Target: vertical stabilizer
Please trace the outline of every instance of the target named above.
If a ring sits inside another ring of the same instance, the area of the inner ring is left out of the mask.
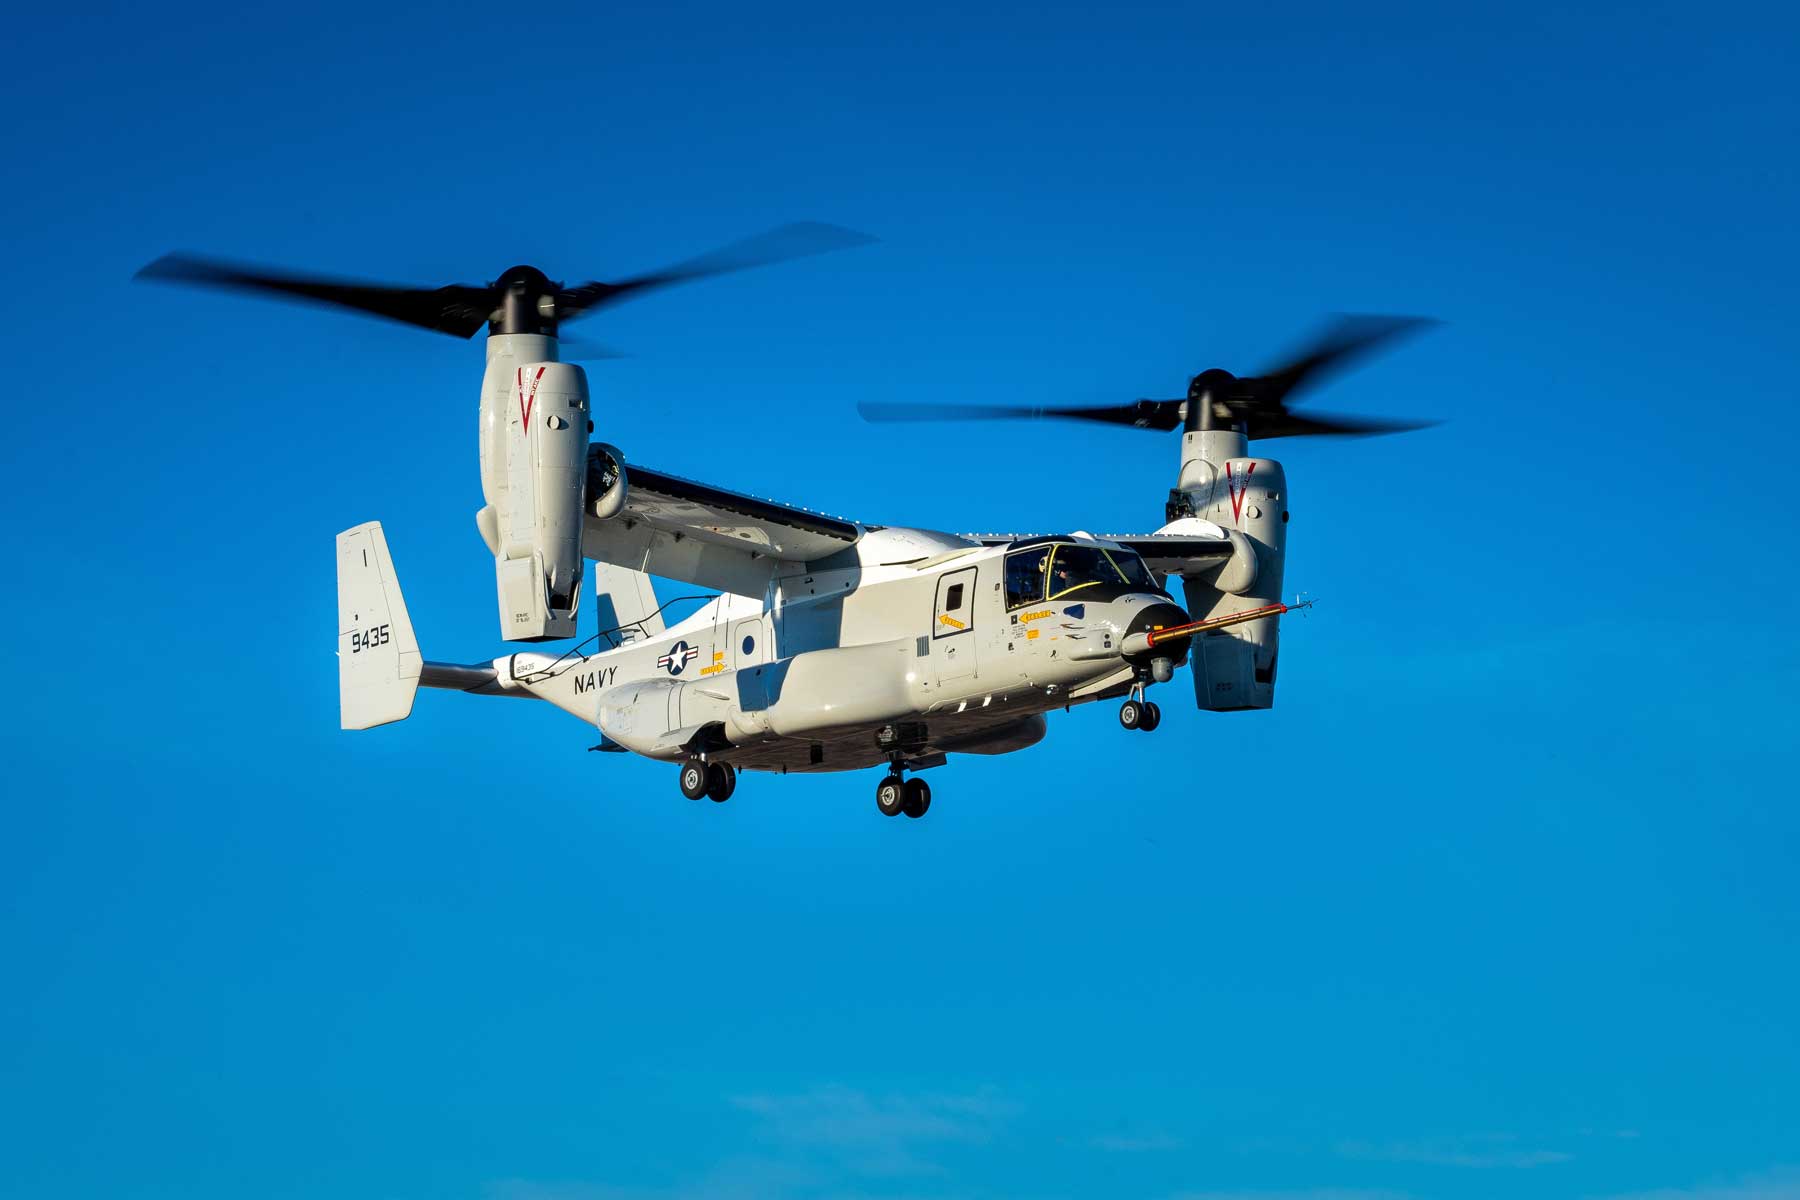
[[[364,729],[402,720],[411,712],[422,668],[421,656],[380,522],[370,522],[337,534],[338,646],[341,728]]]
[[[652,639],[662,635],[665,627],[650,577],[644,572],[621,566],[595,561],[589,564],[595,603],[601,631],[615,629],[619,631],[612,641],[629,642]]]

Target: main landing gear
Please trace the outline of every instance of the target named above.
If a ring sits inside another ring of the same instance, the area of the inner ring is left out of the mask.
[[[720,803],[729,799],[735,790],[737,779],[736,769],[728,764],[693,761],[683,764],[679,778],[680,791],[688,798],[695,800],[705,797]]]
[[[1119,713],[1120,724],[1127,730],[1153,731],[1160,725],[1161,715],[1160,706],[1143,698],[1143,683],[1134,686],[1131,698],[1124,702]]]
[[[878,809],[886,816],[894,816],[902,814],[914,819],[924,816],[930,807],[931,793],[929,785],[920,778],[902,779],[900,768],[896,765],[893,773],[882,779],[878,785],[876,795]]]

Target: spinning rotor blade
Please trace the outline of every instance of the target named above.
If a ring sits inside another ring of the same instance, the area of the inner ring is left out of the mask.
[[[186,284],[295,297],[319,303],[346,307],[459,337],[468,338],[485,325],[496,303],[491,289],[459,285],[430,289],[362,283],[322,277],[302,276],[174,252],[149,264],[136,273],[136,279]]]
[[[625,359],[633,356],[625,352],[587,338],[579,337],[559,337],[559,355],[563,361],[572,362]]]
[[[559,315],[565,320],[622,301],[651,290],[728,273],[871,243],[875,238],[845,228],[818,222],[805,222],[782,226],[665,268],[612,282],[595,281],[557,292],[556,304]]]
[[[801,223],[781,227],[663,269],[610,282],[593,281],[568,289],[529,266],[514,267],[488,285],[452,285],[435,289],[371,283],[293,273],[179,253],[164,256],[137,272],[138,279],[270,294],[343,307],[467,339],[491,323],[494,332],[556,335],[558,323],[662,287],[869,243],[872,237],[823,223]]]
[[[1381,346],[1437,322],[1417,317],[1341,316],[1292,361],[1260,377],[1239,377],[1222,370],[1208,370],[1190,380],[1188,399],[1140,400],[1120,405],[1054,408],[1027,406],[859,403],[859,412],[869,421],[1012,420],[1069,419],[1162,431],[1242,427],[1250,439],[1322,435],[1357,436],[1422,429],[1437,422],[1398,420],[1322,414],[1310,418],[1289,412],[1288,402],[1338,370]]]
[[[1434,420],[1396,420],[1320,414],[1311,417],[1284,413],[1280,418],[1268,420],[1252,425],[1250,436],[1258,440],[1294,436],[1334,435],[1339,436],[1366,436],[1415,431],[1435,426],[1442,422]]]
[[[857,408],[863,419],[874,422],[1070,419],[1166,431],[1181,427],[1181,400],[1141,400],[1132,405],[1084,407],[1045,407],[985,405],[858,403]]]
[[[1240,381],[1254,385],[1258,402],[1279,404],[1291,393],[1322,382],[1326,375],[1407,334],[1421,331],[1438,323],[1430,318],[1391,316],[1347,315],[1338,317],[1324,333],[1317,337],[1305,352],[1289,364],[1255,379]]]

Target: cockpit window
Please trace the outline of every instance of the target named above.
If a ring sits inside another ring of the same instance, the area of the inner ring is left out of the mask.
[[[1130,585],[1149,591],[1162,591],[1140,556],[1134,552],[1120,549],[1108,551],[1109,556]]]
[[[1055,546],[1049,570],[1048,599],[1053,600],[1084,588],[1100,584],[1121,584],[1127,581],[1104,551],[1096,547],[1073,545]]]
[[[1006,556],[1005,585],[1007,608],[1011,608],[1044,600],[1044,569],[1051,547],[1044,545]]]
[[[1124,586],[1152,593],[1162,590],[1139,555],[1132,551],[1073,544],[1041,544],[1006,555],[1005,579],[1006,604],[1009,609],[1059,598],[1095,585]]]

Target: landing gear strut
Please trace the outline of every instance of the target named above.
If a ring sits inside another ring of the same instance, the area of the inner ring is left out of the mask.
[[[735,790],[737,779],[736,769],[727,764],[709,763],[693,761],[683,764],[679,778],[680,790],[685,797],[695,800],[705,797],[721,803],[729,799]]]

